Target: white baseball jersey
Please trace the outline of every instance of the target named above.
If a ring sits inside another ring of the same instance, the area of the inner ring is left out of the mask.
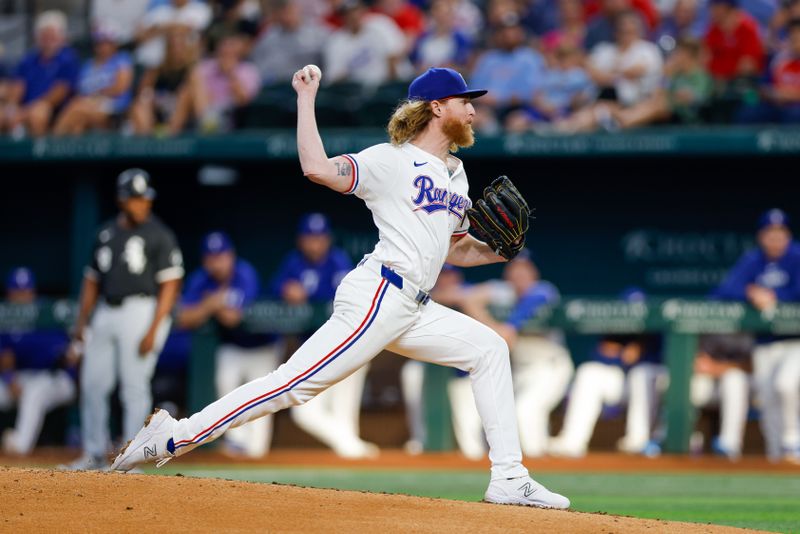
[[[471,205],[468,195],[468,184],[463,162],[450,155],[457,167],[451,175],[444,161],[410,143],[396,146],[387,143],[373,146],[355,155],[344,155],[353,164],[353,182],[348,193],[363,199],[370,210],[379,232],[379,241],[370,257],[390,267],[413,284],[426,291],[433,287],[449,252],[452,236],[464,236],[470,226],[465,212]]]
[[[222,435],[227,430],[282,409],[303,404],[328,387],[350,376],[384,349],[409,358],[455,367],[469,372],[476,406],[483,422],[492,466],[492,480],[506,480],[529,475],[522,462],[516,418],[508,346],[492,329],[474,319],[432,301],[420,302],[402,291],[387,278],[366,267],[357,267],[343,279],[336,292],[333,315],[280,367],[268,375],[241,386],[187,419],[174,422],[171,440],[164,445],[167,451],[179,456]],[[380,239],[370,257],[392,268],[407,281],[427,291],[433,285],[449,252],[452,235],[465,235],[468,225],[465,211],[469,207],[467,179],[461,161],[448,157],[452,175],[444,161],[408,143],[398,147],[383,143],[369,148],[356,155],[346,155],[354,170],[348,192],[364,200],[373,215]]]

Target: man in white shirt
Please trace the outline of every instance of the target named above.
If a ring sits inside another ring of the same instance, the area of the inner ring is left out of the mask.
[[[616,31],[616,41],[612,43],[602,42],[593,49],[587,63],[587,69],[594,83],[601,89],[597,103],[589,107],[578,111],[570,117],[556,123],[556,129],[565,132],[585,132],[595,130],[599,125],[609,130],[617,127],[612,118],[613,110],[629,107],[643,101],[659,88],[663,77],[663,57],[658,47],[643,38],[644,27],[639,15],[634,11],[626,11],[617,18]]]
[[[118,44],[126,45],[134,41],[141,20],[147,11],[151,0],[93,0],[90,7],[90,20],[93,28],[113,28],[119,39]]]
[[[327,83],[354,82],[367,86],[376,86],[395,79],[409,79],[414,71],[406,56],[407,48],[405,36],[394,21],[387,16],[368,12],[360,0],[345,0],[339,9],[344,19],[344,26],[332,34],[325,48],[324,57]]]
[[[160,65],[164,58],[166,49],[165,35],[171,31],[185,29],[198,34],[210,25],[212,14],[208,5],[200,0],[172,0],[168,3],[152,6],[145,14],[141,21],[136,38],[140,44],[135,52],[137,63],[149,68],[154,68]]]
[[[274,20],[259,38],[251,55],[251,59],[257,66],[264,85],[289,82],[297,69],[307,64],[315,64],[320,62],[323,50],[330,35],[330,30],[315,19],[304,19],[301,12],[299,0],[275,0],[273,6],[274,10]]]

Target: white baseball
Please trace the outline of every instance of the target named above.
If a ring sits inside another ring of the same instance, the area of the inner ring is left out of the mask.
[[[312,78],[318,80],[316,81],[321,81],[322,74],[321,70],[318,66],[311,64],[304,66],[303,69],[304,75],[307,81],[311,81]]]

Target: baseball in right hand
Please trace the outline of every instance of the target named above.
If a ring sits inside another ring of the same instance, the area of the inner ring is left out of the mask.
[[[292,79],[292,86],[298,94],[308,93],[314,95],[319,85],[322,74],[320,69],[315,65],[307,65],[301,69],[296,71]]]
[[[302,69],[305,80],[307,83],[312,80],[317,82],[321,81],[322,73],[321,69],[317,66],[313,64],[309,64]]]

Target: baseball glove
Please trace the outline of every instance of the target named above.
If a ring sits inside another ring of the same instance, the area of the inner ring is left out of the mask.
[[[467,212],[472,232],[476,238],[486,243],[498,254],[509,260],[516,256],[524,246],[525,240],[525,234],[529,228],[529,217],[532,213],[527,203],[513,183],[506,176],[502,176],[493,181],[491,185],[485,188],[483,195]]]

